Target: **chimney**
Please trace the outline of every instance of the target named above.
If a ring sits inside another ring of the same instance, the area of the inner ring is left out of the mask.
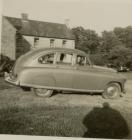
[[[70,28],[69,24],[70,20],[69,19],[65,19],[65,21],[64,22],[68,29],[69,28]]]
[[[26,13],[22,13],[21,16],[22,21],[28,21],[28,14]]]

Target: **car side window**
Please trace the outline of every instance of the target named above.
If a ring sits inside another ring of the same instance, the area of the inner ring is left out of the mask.
[[[73,54],[67,53],[59,53],[57,56],[56,62],[57,64],[68,65],[72,65]]]
[[[86,57],[85,56],[77,55],[77,62],[76,60],[77,65],[82,66],[86,65]]]
[[[77,55],[76,64],[80,66],[84,66],[88,65],[89,67],[90,64],[86,56]]]
[[[54,55],[56,54],[52,53],[50,54],[46,54],[40,57],[39,56],[38,62],[41,64],[53,64],[54,62]]]

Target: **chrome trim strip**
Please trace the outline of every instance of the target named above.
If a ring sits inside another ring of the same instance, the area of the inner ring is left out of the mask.
[[[81,89],[67,88],[56,87],[42,86],[30,84],[23,84],[21,85],[20,83],[20,86],[23,86],[37,88],[43,88],[55,90],[60,90],[69,91],[73,91],[78,92],[76,91],[85,92],[89,92],[100,93],[104,91],[105,90],[89,90]]]

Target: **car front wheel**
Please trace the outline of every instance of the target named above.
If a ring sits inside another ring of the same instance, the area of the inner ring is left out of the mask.
[[[50,97],[53,93],[53,90],[46,89],[40,88],[32,88],[32,90],[37,96],[41,97],[46,98]]]
[[[104,97],[102,98],[109,99],[116,99],[120,97],[121,93],[121,89],[119,84],[115,83],[109,83],[106,87],[102,95]]]

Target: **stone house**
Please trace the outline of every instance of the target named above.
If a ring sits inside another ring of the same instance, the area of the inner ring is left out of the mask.
[[[75,42],[74,37],[71,31],[67,26],[66,24],[53,23],[40,21],[33,20],[29,20],[27,14],[22,14],[22,17],[20,18],[11,17],[3,16],[2,19],[2,26],[1,45],[1,50],[0,54],[7,56],[11,59],[14,60],[18,58],[21,55],[25,53],[34,48],[49,47],[58,47],[75,48]]]

